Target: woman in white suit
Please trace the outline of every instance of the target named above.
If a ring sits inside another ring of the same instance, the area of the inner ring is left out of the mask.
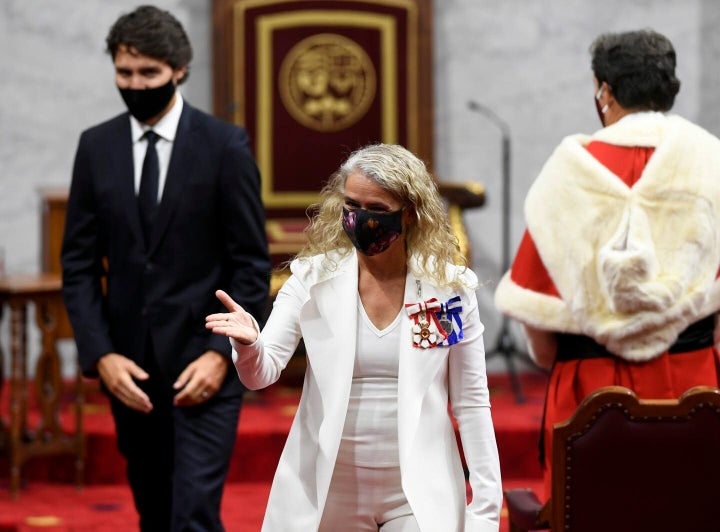
[[[230,312],[207,316],[207,327],[230,338],[239,379],[250,389],[260,389],[276,382],[303,337],[307,353],[307,368],[299,407],[277,469],[263,524],[264,532],[357,531],[409,532],[498,531],[502,496],[498,456],[490,410],[482,332],[475,292],[477,277],[464,265],[454,265],[459,252],[436,187],[423,162],[401,146],[380,144],[366,147],[352,154],[322,191],[320,206],[308,230],[308,245],[290,265],[292,274],[280,291],[266,325],[259,334],[256,322],[222,290],[216,294]],[[471,502],[467,502],[465,477],[447,402],[458,423],[472,491]]]

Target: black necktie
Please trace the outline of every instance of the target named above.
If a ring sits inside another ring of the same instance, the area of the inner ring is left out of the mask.
[[[159,166],[158,157],[155,144],[159,137],[154,131],[148,130],[143,136],[147,142],[147,149],[143,164],[138,197],[139,210],[141,223],[146,245],[149,244],[156,212],[157,204],[159,181]]]

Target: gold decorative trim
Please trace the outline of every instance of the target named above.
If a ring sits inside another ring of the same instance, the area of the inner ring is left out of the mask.
[[[461,255],[467,260],[469,265],[471,261],[469,240],[462,216],[462,209],[456,205],[448,205],[448,214],[449,220],[453,233],[457,237]]]
[[[284,283],[291,275],[288,269],[284,269],[280,270],[273,270],[270,281],[270,287],[269,294],[271,298],[275,297]]]
[[[303,242],[297,242],[295,243],[269,243],[268,247],[270,255],[295,255],[299,253],[302,249],[304,244]]]
[[[302,219],[305,224],[303,227],[303,231],[286,231],[281,220],[266,220],[266,232],[271,239],[287,242],[294,242],[305,243],[306,237],[304,230],[309,220]]]

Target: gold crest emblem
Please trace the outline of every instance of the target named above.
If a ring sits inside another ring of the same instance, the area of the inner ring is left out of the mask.
[[[374,67],[366,51],[354,41],[338,34],[325,33],[311,36],[297,43],[286,55],[281,65],[279,75],[279,92],[285,108],[298,122],[311,129],[323,132],[333,132],[348,128],[364,116],[375,98],[377,81]]]

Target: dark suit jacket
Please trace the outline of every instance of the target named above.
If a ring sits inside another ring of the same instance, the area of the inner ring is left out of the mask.
[[[262,319],[267,299],[270,267],[261,199],[259,173],[250,152],[245,130],[207,115],[185,102],[151,239],[146,249],[142,234],[134,185],[130,122],[127,112],[82,133],[75,159],[62,252],[63,294],[73,328],[81,366],[86,376],[95,376],[97,359],[110,352],[120,353],[143,365],[148,336],[164,378],[172,382],[189,363],[210,348],[231,357],[228,339],[210,333],[204,328],[206,314],[223,310],[213,292],[221,287],[258,319]],[[220,394],[232,394],[243,390],[234,371],[230,371]],[[106,275],[107,288],[105,293],[100,279]]]

